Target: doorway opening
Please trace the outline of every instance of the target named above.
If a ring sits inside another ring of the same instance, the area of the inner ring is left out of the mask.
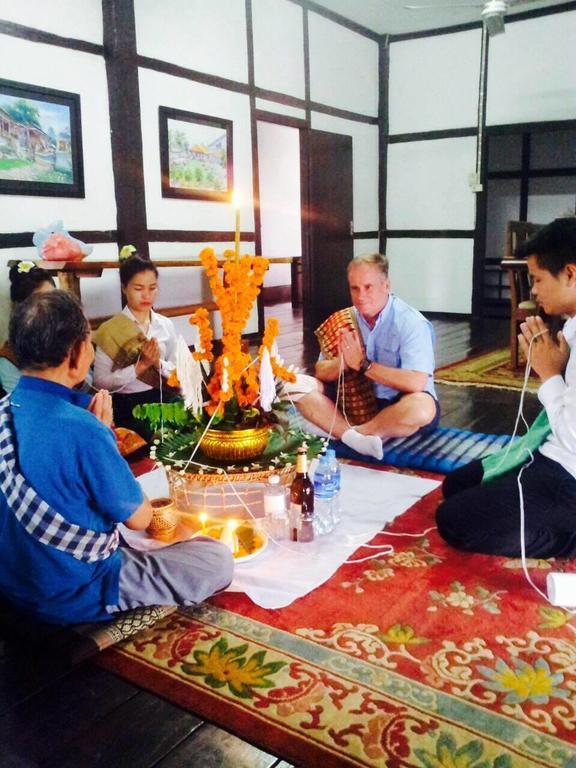
[[[553,123],[500,126],[487,129],[486,220],[486,244],[483,274],[483,298],[482,309],[484,317],[508,317],[510,312],[510,291],[506,274],[499,266],[504,255],[506,225],[508,221],[519,221],[544,225],[558,217],[574,215],[576,210],[576,120],[569,123]]]

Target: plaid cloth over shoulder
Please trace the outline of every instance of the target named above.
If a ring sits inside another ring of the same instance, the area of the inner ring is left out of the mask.
[[[6,499],[8,506],[28,533],[42,543],[67,553],[79,560],[87,562],[93,562],[106,559],[116,550],[119,544],[119,533],[117,527],[110,533],[93,531],[68,522],[54,509],[44,501],[28,483],[20,471],[18,466],[11,410],[10,395],[0,399],[0,488]]]
[[[345,411],[348,421],[352,426],[364,423],[375,416],[380,411],[376,398],[372,382],[359,372],[349,370],[344,373],[343,384],[342,401],[339,405],[340,409]],[[332,359],[338,356],[338,342],[341,329],[347,328],[356,331],[361,339],[352,306],[338,311],[329,316],[315,331],[323,356],[327,359]]]

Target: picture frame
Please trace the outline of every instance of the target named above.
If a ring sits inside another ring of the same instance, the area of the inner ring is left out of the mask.
[[[233,189],[233,122],[229,120],[160,106],[159,111],[159,129],[162,197],[227,202],[231,202]]]
[[[71,93],[0,79],[0,194],[40,196],[85,197],[84,184],[81,127],[80,95]]]

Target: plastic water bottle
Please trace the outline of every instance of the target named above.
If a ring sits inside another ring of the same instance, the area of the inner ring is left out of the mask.
[[[332,517],[335,525],[340,522],[341,516],[341,502],[340,498],[341,484],[341,472],[340,465],[336,457],[335,449],[329,448],[326,453],[332,475],[334,486],[334,490],[332,504]]]
[[[266,528],[274,540],[281,540],[287,537],[288,529],[287,531],[288,522],[286,506],[286,494],[285,489],[280,483],[280,476],[272,474],[268,478],[268,483],[263,491],[263,499]]]
[[[320,458],[314,474],[314,486],[315,514],[314,519],[315,531],[319,536],[330,532],[334,529],[333,510],[334,482],[327,454],[322,454]]]

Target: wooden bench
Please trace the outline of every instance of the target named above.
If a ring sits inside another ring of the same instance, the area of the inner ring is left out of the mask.
[[[86,260],[75,262],[32,260],[35,265],[44,269],[52,275],[57,277],[61,288],[73,294],[81,301],[80,280],[90,278],[100,278],[105,269],[118,269],[121,263],[117,260],[102,261]],[[202,306],[212,312],[216,310],[217,306],[213,300],[203,302],[155,309],[158,313],[168,317],[176,317],[190,314]],[[159,269],[170,267],[191,267],[202,268],[201,259],[165,259],[153,261],[155,267]],[[270,264],[290,264],[294,261],[294,257],[267,257]],[[110,316],[91,318],[90,323],[93,330]],[[20,262],[12,259],[7,263],[9,267]],[[225,259],[218,259],[219,266],[225,263]]]

